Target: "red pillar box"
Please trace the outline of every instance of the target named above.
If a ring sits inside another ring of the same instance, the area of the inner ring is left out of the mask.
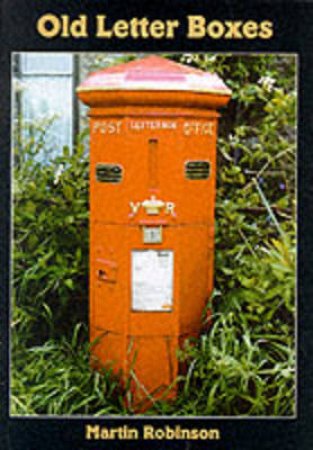
[[[176,352],[185,338],[198,334],[201,326],[201,316],[213,286],[214,216],[216,167],[216,140],[219,115],[217,109],[227,104],[232,93],[217,75],[204,72],[155,56],[145,58],[92,73],[77,89],[79,98],[90,108],[90,340],[99,339],[93,351],[103,366],[111,366],[132,378],[132,387],[136,401],[144,401],[147,397],[174,396],[176,387],[169,389],[177,377],[179,368]]]

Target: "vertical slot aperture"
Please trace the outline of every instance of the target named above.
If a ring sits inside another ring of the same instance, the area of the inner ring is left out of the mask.
[[[152,188],[157,188],[158,184],[158,178],[157,174],[158,166],[158,140],[156,139],[149,139],[148,143],[149,161],[149,187]]]

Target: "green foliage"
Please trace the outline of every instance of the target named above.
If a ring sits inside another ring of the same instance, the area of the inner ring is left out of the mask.
[[[28,345],[28,340],[34,344],[42,343],[46,338],[66,333],[79,320],[86,320],[88,289],[88,161],[81,136],[72,154],[66,146],[61,155],[48,160],[42,145],[45,138],[47,123],[32,125],[32,132],[17,153],[14,174],[14,281],[14,325],[17,331],[16,336],[21,336],[24,343]]]
[[[180,387],[178,398],[172,402],[158,401],[146,414],[189,415],[293,415],[295,405],[295,349],[294,334],[295,312],[295,262],[296,256],[295,215],[295,122],[296,102],[294,57],[282,55],[228,55],[200,54],[196,55],[168,55],[178,61],[219,73],[233,91],[233,97],[221,120],[218,149],[218,184],[216,210],[215,292],[208,306],[213,309],[213,325],[196,340],[191,340],[179,352],[179,358],[189,366],[178,380]],[[87,323],[88,295],[88,159],[84,150],[84,136],[80,137],[73,152],[63,148],[63,156],[47,159],[44,136],[47,124],[37,125],[32,129],[32,137],[22,143],[16,156],[14,198],[14,297],[12,329],[12,414],[120,414],[133,413],[124,404],[116,379],[110,371],[95,372],[90,369],[86,334],[78,332],[77,323]]]
[[[14,350],[14,374],[11,387],[11,414],[33,415],[44,414],[52,415],[91,414],[95,415],[116,414],[122,414],[126,412],[123,399],[123,394],[117,378],[113,376],[110,370],[92,371],[89,364],[89,349],[87,344],[88,336],[85,330],[81,330],[81,325],[77,324],[70,339],[63,336],[57,341],[49,339],[43,345],[26,348],[22,345]],[[85,344],[79,342],[83,338]]]

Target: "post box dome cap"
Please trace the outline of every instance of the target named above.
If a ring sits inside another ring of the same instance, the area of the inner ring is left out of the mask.
[[[174,62],[165,58],[153,55],[125,63],[120,64],[91,73],[81,85],[77,88],[77,92],[90,91],[178,91],[184,91],[210,93],[217,95],[230,96],[231,91],[224,83],[217,74],[207,72]]]

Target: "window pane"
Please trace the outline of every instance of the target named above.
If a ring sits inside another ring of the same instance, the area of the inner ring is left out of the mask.
[[[51,125],[47,131],[45,142],[46,146],[51,147],[53,156],[61,153],[61,150],[64,145],[72,146],[72,77],[56,77],[52,76],[46,77],[35,77],[29,76],[22,79],[22,119],[25,124],[45,120],[54,119]]]
[[[73,60],[72,55],[65,54],[47,53],[42,54],[40,53],[31,53],[25,54],[21,54],[21,70],[22,74],[72,74],[73,68]]]

